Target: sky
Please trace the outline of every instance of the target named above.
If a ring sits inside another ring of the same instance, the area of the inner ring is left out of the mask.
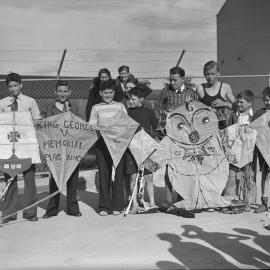
[[[170,68],[175,66],[182,50],[187,50],[180,65],[185,69],[187,74],[193,76],[202,76],[202,70],[204,63],[210,60],[216,60],[216,17],[225,0],[85,0],[0,0],[0,31],[1,35],[0,50],[0,74],[6,74],[11,71],[26,75],[56,75],[60,60],[64,49],[68,49],[66,55],[61,74],[65,76],[96,76],[100,68],[107,67],[116,77],[118,67],[124,64],[129,66],[131,72],[137,77],[162,77],[167,76]]]

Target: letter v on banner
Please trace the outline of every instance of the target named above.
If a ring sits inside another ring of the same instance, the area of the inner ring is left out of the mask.
[[[139,125],[138,123],[131,118],[125,113],[122,112],[116,115],[115,115],[113,119],[110,118],[110,121],[104,121],[98,125],[98,127],[108,149],[112,159],[114,168],[116,168],[118,165],[132,138],[135,132]]]
[[[73,172],[78,165],[81,159],[90,148],[94,145],[98,138],[95,130],[87,123],[83,120],[70,112],[56,115],[44,119],[35,121],[35,127],[40,148],[46,159],[49,168],[61,193],[66,183]],[[73,127],[65,128],[64,125],[65,120],[67,122],[73,121],[75,123]],[[49,121],[55,121],[56,125],[47,126],[45,123]],[[90,127],[86,129],[81,129],[80,126],[88,126]],[[62,130],[68,130],[63,134]]]

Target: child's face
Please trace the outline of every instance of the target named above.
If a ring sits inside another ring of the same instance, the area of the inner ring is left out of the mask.
[[[100,78],[101,81],[108,81],[110,78],[108,74],[106,73],[101,73]]]
[[[119,74],[121,81],[124,82],[128,79],[128,72],[126,70],[122,70]]]
[[[264,96],[263,99],[264,105],[265,103],[265,108],[268,110],[270,110],[270,96]]]
[[[134,84],[130,82],[129,82],[127,83],[126,83],[125,87],[126,91],[128,91],[135,87],[135,84]]]
[[[252,102],[250,102],[246,99],[244,98],[237,98],[237,101],[238,111],[241,112],[241,113],[246,111],[250,109],[252,105]]]
[[[143,106],[142,105],[143,98],[142,97],[140,98],[134,95],[131,95],[129,100],[129,104],[131,108],[139,107]]]
[[[20,94],[22,86],[22,83],[14,82],[16,81],[12,81],[8,84],[8,88],[10,92],[11,97],[12,96],[18,96]]]
[[[216,67],[215,67],[205,70],[204,75],[206,80],[209,85],[213,85],[218,79],[218,76],[219,74]]]
[[[179,75],[181,74],[170,74],[170,83],[173,89],[173,90],[177,90],[181,88],[184,82],[183,78]]]
[[[111,89],[105,89],[107,90],[100,91],[100,95],[103,101],[103,102],[108,103],[112,102],[113,99],[115,94],[115,91]]]
[[[60,102],[64,102],[67,101],[67,100],[71,94],[71,91],[68,86],[58,86],[55,92],[55,93],[57,97]]]

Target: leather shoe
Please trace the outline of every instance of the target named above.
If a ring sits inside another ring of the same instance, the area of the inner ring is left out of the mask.
[[[45,220],[46,219],[53,217],[58,215],[51,215],[47,213],[46,213],[42,216]]]
[[[7,218],[4,218],[1,222],[1,224],[7,224],[8,222],[17,220],[17,217],[11,217]]]
[[[80,212],[76,212],[78,213],[67,213],[67,215],[78,217],[81,217],[82,215],[82,213]]]
[[[37,216],[33,216],[23,215],[23,218],[28,220],[31,221],[38,221],[38,220]]]

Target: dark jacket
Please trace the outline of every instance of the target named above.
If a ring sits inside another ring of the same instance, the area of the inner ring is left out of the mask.
[[[125,104],[128,98],[126,92],[124,92],[121,86],[121,81],[119,77],[119,76],[115,79],[116,85],[116,90],[115,97],[115,101],[124,103]],[[135,79],[135,76],[133,74],[129,74],[128,79],[128,80],[131,79]]]
[[[51,102],[47,107],[45,112],[43,114],[43,118],[48,117],[62,113],[64,112],[60,110],[56,107],[55,101],[53,102]],[[69,111],[70,111],[74,114],[78,116],[79,114],[79,107],[74,103],[69,102]]]

